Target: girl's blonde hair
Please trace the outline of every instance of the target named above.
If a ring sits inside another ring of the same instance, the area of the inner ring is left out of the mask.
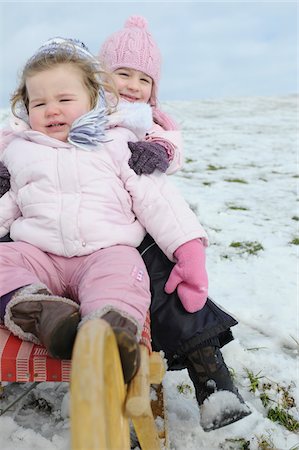
[[[110,103],[107,107],[109,113],[114,109],[118,101],[118,94],[111,75],[100,68],[95,58],[92,57],[88,58],[77,51],[76,46],[71,42],[67,41],[59,45],[55,51],[39,51],[29,59],[22,72],[19,85],[11,97],[11,108],[14,115],[18,117],[18,110],[20,106],[25,107],[27,114],[29,102],[28,93],[26,85],[26,80],[30,77],[36,74],[63,64],[69,64],[79,69],[82,74],[84,84],[89,92],[90,98],[91,109],[95,108],[100,95],[105,98],[105,91],[114,95],[109,95]]]

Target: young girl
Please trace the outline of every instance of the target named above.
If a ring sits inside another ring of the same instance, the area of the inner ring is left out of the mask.
[[[127,163],[131,155],[127,142],[139,140],[151,126],[152,117],[150,107],[144,104],[129,104],[127,108],[118,110],[115,117],[106,101],[104,90],[111,91],[111,86],[103,84],[97,62],[84,45],[77,41],[55,38],[45,43],[29,60],[24,68],[20,84],[12,99],[12,111],[20,120],[15,120],[15,132],[0,157],[10,174],[10,189],[0,198],[0,237],[9,231],[14,242],[1,243],[0,266],[0,288],[1,304],[5,305],[4,325],[21,338],[43,343],[53,357],[66,358],[70,357],[80,313],[83,320],[100,316],[113,327],[119,347],[125,382],[133,377],[139,367],[139,351],[138,340],[150,302],[149,281],[145,265],[137,249],[145,235],[145,228],[151,233],[170,260],[177,261],[168,281],[172,289],[179,284],[182,301],[190,312],[204,307],[207,297],[207,280],[204,261],[204,246],[208,244],[206,234],[193,213],[175,188],[170,185],[166,176],[160,172],[145,176],[137,176]]]
[[[215,429],[236,421],[250,413],[233,382],[220,350],[221,347],[233,339],[230,328],[238,322],[209,299],[201,310],[190,314],[182,307],[180,285],[176,291],[167,281],[174,265],[163,253],[151,237],[147,235],[139,248],[148,270],[151,284],[152,299],[150,309],[151,315],[152,345],[154,350],[163,350],[167,359],[169,370],[186,368],[194,385],[197,399],[201,412],[201,424],[205,430]],[[122,102],[145,103],[150,104],[153,112],[153,124],[144,141],[129,144],[132,154],[128,164],[138,173],[150,173],[155,169],[172,173],[182,166],[182,144],[178,128],[170,118],[158,108],[157,97],[160,77],[161,59],[159,48],[147,28],[147,22],[143,17],[133,16],[127,20],[123,29],[114,33],[106,39],[99,51],[99,61],[111,74]],[[214,416],[206,412],[207,401],[213,399],[217,390],[233,393],[231,405],[229,399],[220,409],[216,407]]]

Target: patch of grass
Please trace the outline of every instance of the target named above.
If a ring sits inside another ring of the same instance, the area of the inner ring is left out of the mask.
[[[268,450],[275,449],[274,444],[270,436],[261,435],[260,437],[257,437],[258,449],[261,450]]]
[[[298,430],[299,430],[299,422],[293,417],[284,409],[279,406],[277,406],[273,408],[269,408],[267,416],[271,421],[276,422],[277,422],[283,426],[290,431],[294,432]]]
[[[238,249],[240,254],[246,253],[251,255],[255,255],[260,251],[264,250],[263,245],[256,241],[245,241],[241,242],[237,241],[233,241],[232,243],[231,241],[230,247],[237,249]]]
[[[247,440],[243,438],[234,438],[236,439],[230,438],[226,438],[224,443],[222,444],[220,444],[220,449],[226,450],[224,449],[231,450],[250,450],[250,441]]]
[[[237,248],[242,247],[243,244],[241,242],[237,242],[235,241],[231,243],[230,246],[231,247]]]
[[[291,396],[289,391],[291,387],[292,386],[288,386],[288,388],[278,385],[277,386],[277,392],[280,393],[281,393],[281,404],[283,408],[287,409],[291,408],[295,406],[295,401],[294,397]]]
[[[189,157],[185,158],[185,162],[186,164],[195,162],[196,161],[191,158],[187,158]]]
[[[192,393],[192,387],[187,383],[181,382],[183,383],[181,383],[177,385],[177,389],[180,394]]]
[[[299,217],[298,216],[294,216],[293,215],[292,220],[297,221],[299,221]]]
[[[261,372],[259,372],[255,375],[251,370],[247,369],[245,369],[246,372],[250,382],[250,385],[249,390],[254,393],[259,389],[260,385],[259,384],[259,380],[264,377],[263,376],[259,376]]]
[[[290,244],[297,245],[299,245],[299,237],[295,237],[291,242],[290,240]]]
[[[248,209],[248,208],[241,206],[233,205],[229,205],[228,208],[230,210],[234,210],[247,211]]]
[[[217,166],[210,164],[207,166],[207,170],[211,171],[215,171],[224,169],[227,167],[221,166]]]
[[[294,397],[290,393],[290,391],[292,384],[286,387],[271,381],[261,383],[261,379],[265,378],[259,371],[256,375],[249,369],[245,368],[250,383],[249,387],[249,391],[254,393],[258,392],[262,403],[265,409],[267,409],[267,416],[272,422],[277,422],[288,430],[296,433],[299,429],[299,422],[293,416],[288,413],[288,410],[296,406]],[[272,395],[276,395],[276,399],[270,398],[268,391],[271,391]],[[257,447],[263,449],[270,449],[274,447],[263,446],[265,447]],[[269,407],[270,403],[274,403],[277,405]],[[267,445],[267,439],[263,445]]]
[[[270,402],[272,401],[269,396],[266,392],[260,394],[260,398],[264,407],[267,408],[265,407],[269,406]]]
[[[204,181],[202,184],[206,186],[210,186],[214,183],[210,182]]]
[[[261,347],[256,347],[246,348],[247,351],[257,351],[262,349],[266,349],[269,347],[259,346]]]
[[[229,179],[225,179],[224,181],[234,183],[248,184],[249,183],[245,180],[240,178],[227,178]]]

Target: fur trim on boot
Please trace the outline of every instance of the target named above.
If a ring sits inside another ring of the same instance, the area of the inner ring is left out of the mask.
[[[66,298],[53,295],[44,284],[32,284],[16,291],[11,300],[7,306],[4,321],[6,327],[14,334],[23,340],[30,341],[37,344],[43,344],[47,349],[50,355],[55,358],[62,359],[70,359],[75,337],[80,318],[78,304],[71,300]]]
[[[139,342],[141,334],[141,325],[133,318],[128,314],[115,308],[111,305],[106,305],[103,309],[94,311],[86,316],[82,319],[79,326],[91,319],[100,318],[109,323],[115,334],[120,356],[125,384],[126,384],[134,377],[138,370],[140,365],[140,353]]]
[[[137,327],[131,320],[115,311],[110,311],[101,318],[110,324],[114,332],[118,346],[125,384],[127,384],[136,374],[140,365],[140,351],[139,344],[136,337]]]
[[[139,343],[140,337],[141,339],[142,328],[139,322],[127,313],[118,309],[111,305],[106,305],[105,307],[99,310],[96,310],[92,312],[86,316],[83,317],[80,322],[79,327],[81,327],[86,321],[97,318],[103,318],[103,316],[111,311],[117,313],[123,317],[127,318],[131,322],[135,325],[137,330],[136,335],[136,337]]]

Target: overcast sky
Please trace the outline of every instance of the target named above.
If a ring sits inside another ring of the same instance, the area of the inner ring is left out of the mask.
[[[161,2],[150,1],[132,2],[123,1],[117,2],[64,2],[60,1],[16,2],[0,2],[0,107],[8,107],[9,98],[17,83],[17,75],[28,57],[48,38],[56,36],[77,38],[85,42],[92,53],[97,53],[102,42],[111,33],[122,28],[126,19],[131,15],[143,15],[148,21],[150,30],[161,49],[163,57],[162,78],[160,88],[160,100],[187,100],[238,96],[291,94],[297,92],[298,22],[298,3],[294,1],[239,1],[230,2],[175,2],[171,1]]]

